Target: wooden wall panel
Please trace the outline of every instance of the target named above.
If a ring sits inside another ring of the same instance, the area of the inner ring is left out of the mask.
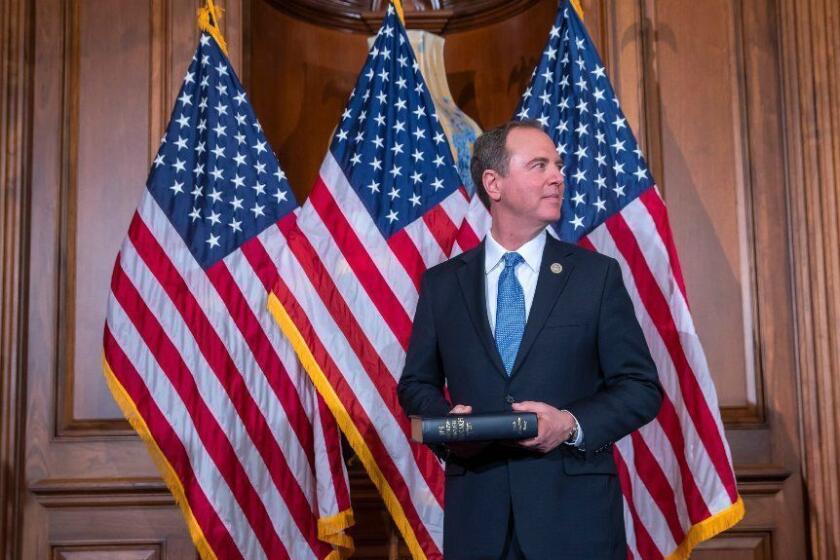
[[[125,232],[138,200],[148,170],[150,106],[148,95],[154,91],[150,81],[150,26],[130,23],[148,21],[152,6],[151,1],[139,1],[125,4],[102,0],[76,0],[65,3],[65,44],[62,68],[64,97],[62,111],[64,133],[61,156],[64,166],[60,188],[59,209],[61,219],[56,241],[60,251],[59,289],[60,323],[53,346],[58,348],[57,374],[59,391],[58,432],[60,436],[67,430],[102,427],[102,419],[128,429],[107,388],[101,381],[101,332],[107,301],[102,295],[107,294],[113,265],[106,256],[118,254],[122,238],[110,232]],[[111,25],[124,17],[124,25]]]
[[[101,295],[107,293],[113,262],[107,255],[116,255],[123,237],[111,232],[124,232],[143,190],[151,156],[155,153],[199,35],[194,16],[202,1],[178,2],[163,0],[124,3],[107,0],[67,1],[63,69],[65,138],[61,146],[65,166],[59,207],[62,214],[58,243],[60,250],[60,326],[55,346],[59,348],[57,425],[59,435],[85,433],[99,429],[131,433],[101,378],[101,332],[107,301]],[[225,17],[222,30],[239,25],[236,17],[231,25]],[[231,41],[236,41],[242,33],[232,33]],[[234,61],[241,50],[239,46],[232,55]],[[108,25],[113,21],[124,21],[123,25]],[[110,209],[105,215],[101,210],[103,204]]]
[[[696,560],[769,560],[773,558],[770,533],[750,533],[744,532],[734,535],[728,535],[701,544],[692,556]]]
[[[198,556],[189,538],[184,538],[180,511],[172,506],[166,508],[147,506],[142,507],[122,506],[116,516],[109,508],[99,507],[49,508],[48,513],[49,538],[51,557],[55,559],[64,558],[71,560],[164,560],[168,559],[187,560],[197,560]],[[91,525],[95,526],[96,530],[91,530]]]
[[[840,6],[833,0],[753,0],[700,3],[683,0],[583,0],[587,26],[598,45],[623,106],[668,202],[697,326],[719,389],[739,482],[749,512],[742,525],[698,549],[696,558],[806,558],[805,487],[813,558],[830,559],[840,555],[840,414],[840,338],[835,327],[840,316],[840,259],[836,250],[840,233],[840,106]],[[0,347],[0,558],[181,558],[195,555],[180,516],[143,447],[114,408],[99,371],[100,338],[110,270],[196,40],[195,12],[202,0],[0,0],[0,229],[2,233]],[[223,25],[234,63],[299,198],[305,198],[366,52],[366,36],[322,28],[282,14],[266,0],[217,0],[226,10]],[[446,37],[447,76],[456,102],[486,128],[508,119],[540,53],[556,3],[544,0],[504,22]],[[357,469],[352,476],[359,526],[354,530],[361,558],[397,557],[405,552],[365,476]]]
[[[184,73],[197,42],[196,11],[202,1],[156,0],[133,1],[91,0],[40,0],[33,9],[31,151],[26,162],[30,169],[31,225],[24,230],[31,281],[25,284],[31,302],[26,319],[26,438],[23,513],[24,527],[20,558],[192,558],[195,552],[180,513],[141,442],[130,429],[113,402],[100,371],[101,339],[111,270],[131,216],[141,196],[152,157],[157,148]],[[217,3],[225,7],[233,62],[241,66],[241,1],[230,0]]]
[[[107,296],[107,261],[113,262],[121,234],[105,234],[109,256],[77,243],[76,234],[78,196],[93,191],[110,192],[92,208],[80,208],[88,222],[95,213],[96,221],[114,220],[107,225],[121,232],[130,217],[131,208],[118,197],[137,200],[142,179],[131,180],[131,175],[122,175],[122,167],[130,163],[129,173],[144,175],[148,153],[148,101],[148,62],[139,76],[123,77],[129,85],[142,81],[128,100],[108,97],[108,76],[89,71],[80,82],[81,47],[98,37],[96,25],[103,26],[102,36],[115,42],[109,46],[113,57],[148,59],[136,37],[145,37],[143,47],[148,48],[148,27],[120,17],[119,6],[97,6],[111,17],[97,20],[90,10],[92,2],[41,2],[36,13],[35,74],[32,159],[39,164],[33,167],[32,186],[31,270],[29,330],[27,448],[27,482],[29,487],[51,478],[82,479],[110,469],[112,476],[134,476],[155,472],[143,448],[131,437],[85,445],[55,445],[55,437],[61,437],[73,419],[73,376],[83,368],[86,382],[81,391],[98,395],[87,403],[104,403],[101,410],[89,410],[89,416],[101,420],[114,416],[97,364],[101,342],[75,348],[76,289],[73,280],[78,269],[75,253],[81,253],[87,267],[95,266],[105,278],[87,277],[92,298]],[[98,171],[78,159],[80,153],[90,157],[95,150],[96,136],[111,121],[117,129],[137,128],[131,144],[138,153],[124,153],[118,144],[99,138]],[[149,21],[149,2],[134,4],[141,10],[130,14],[142,22]],[[100,319],[91,318],[85,328],[101,330],[104,301],[96,302]],[[82,97],[86,107],[102,113],[80,120],[78,112]],[[108,106],[126,109],[135,120],[122,122],[119,112],[109,113]],[[133,51],[119,42],[120,31],[133,41]],[[126,462],[111,462],[107,454],[124,455]],[[79,178],[80,169],[88,169],[99,176]],[[100,438],[111,428],[99,425]],[[127,104],[140,105],[139,116]],[[108,154],[114,155],[115,166],[108,165]],[[95,100],[96,88],[104,99]]]
[[[591,2],[586,21],[593,35],[600,38],[601,52],[626,114],[668,204],[674,233],[680,253],[696,326],[704,345],[713,378],[716,382],[725,418],[739,423],[760,421],[762,412],[761,364],[757,346],[758,334],[754,253],[757,245],[752,214],[756,203],[751,174],[749,119],[746,97],[752,91],[745,83],[758,69],[743,64],[746,35],[761,28],[745,26],[743,19],[758,8],[753,3],[722,3],[719,10],[706,10],[702,5],[649,1],[609,3]],[[760,45],[763,53],[772,52],[772,43]]]
[[[707,2],[656,2],[653,15],[656,32],[656,53],[661,104],[660,117],[663,175],[656,180],[663,190],[681,260],[698,333],[706,348],[710,370],[716,383],[721,404],[747,406],[757,404],[752,331],[752,263],[747,218],[750,200],[744,160],[746,153],[742,93],[744,69],[738,58],[742,30],[738,5],[727,0]]]

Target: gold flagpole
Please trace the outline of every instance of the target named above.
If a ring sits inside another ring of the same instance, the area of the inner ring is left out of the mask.
[[[405,21],[404,12],[401,0],[391,0],[394,6],[398,16],[404,27],[405,25]]]
[[[584,17],[583,11],[581,6],[580,4],[580,0],[570,0],[571,3],[573,7],[577,13],[580,19],[583,21]]]
[[[222,9],[216,7],[213,0],[206,0],[205,6],[198,10],[198,25],[201,30],[210,34],[216,41],[220,48],[226,56],[228,55],[227,46],[219,26]]]

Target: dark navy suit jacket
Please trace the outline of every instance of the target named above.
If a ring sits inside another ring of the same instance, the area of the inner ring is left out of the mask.
[[[491,444],[469,458],[453,454],[447,455],[444,533],[444,553],[446,560],[475,559],[497,560],[502,552],[511,513],[518,541],[528,560],[587,559],[625,560],[626,554],[622,501],[612,449],[614,442],[652,420],[659,411],[662,395],[655,368],[615,260],[557,240],[548,235],[534,298],[512,374],[507,376],[489,327],[485,298],[484,244],[428,270],[423,277],[406,363],[398,388],[400,402],[407,415],[446,415],[454,404],[472,405],[474,413],[510,410],[512,402],[532,400],[569,410],[577,419],[584,433],[583,451],[563,444],[545,455],[512,445]],[[550,269],[555,262],[563,267],[559,275]],[[444,397],[443,387],[447,385],[451,402]]]

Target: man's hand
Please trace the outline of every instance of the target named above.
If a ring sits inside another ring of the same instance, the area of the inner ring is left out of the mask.
[[[512,405],[513,410],[519,412],[532,412],[537,414],[538,420],[538,435],[534,438],[518,442],[521,446],[546,453],[554,449],[569,438],[571,433],[575,427],[576,422],[572,414],[565,410],[561,411],[545,403],[530,401],[523,401]]]
[[[484,449],[486,444],[479,442],[455,442],[447,444],[447,445],[451,452],[455,455],[462,458],[468,458],[474,456]],[[472,406],[459,404],[450,410],[449,414],[472,414]]]

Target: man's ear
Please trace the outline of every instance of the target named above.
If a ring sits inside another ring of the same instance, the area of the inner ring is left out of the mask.
[[[499,201],[501,198],[501,177],[497,171],[490,169],[486,169],[482,175],[482,182],[485,190],[491,201]]]

